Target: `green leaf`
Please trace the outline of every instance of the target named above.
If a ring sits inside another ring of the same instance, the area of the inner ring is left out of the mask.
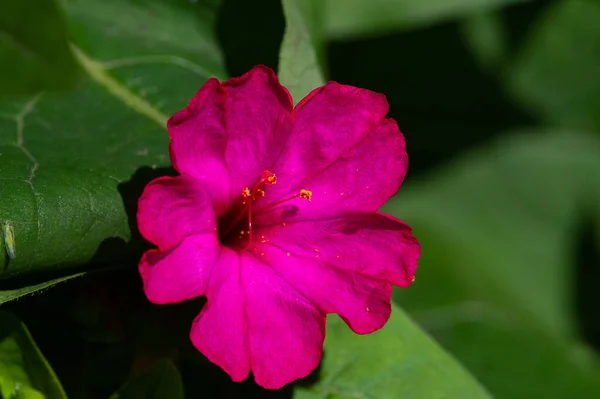
[[[410,289],[398,291],[395,297],[425,329],[470,369],[497,398],[596,398],[600,393],[600,371],[597,358],[577,341],[573,296],[574,278],[573,247],[577,244],[573,229],[590,206],[600,212],[600,137],[572,131],[521,130],[508,135],[505,140],[465,157],[455,164],[413,186],[403,187],[400,195],[383,208],[411,224],[424,249],[415,283]]]
[[[503,68],[509,57],[508,33],[501,14],[497,12],[488,12],[474,15],[468,18],[461,23],[461,28],[466,44],[481,66],[488,72],[503,72],[499,69]]]
[[[183,383],[179,372],[175,365],[169,360],[163,360],[158,362],[148,371],[135,377],[126,383],[125,386],[111,396],[111,399],[183,399],[184,395]]]
[[[0,16],[0,64],[2,68],[0,76],[0,97],[7,97],[11,95],[31,95],[42,90],[59,90],[73,87],[79,74],[79,69],[68,47],[66,28],[64,19],[54,0],[3,0]]]
[[[73,49],[87,76],[74,92],[62,95],[38,94],[26,100],[0,103],[0,221],[13,223],[16,259],[0,258],[0,274],[3,278],[34,272],[53,272],[59,269],[125,261],[137,262],[142,242],[131,242],[131,225],[135,223],[135,204],[143,186],[153,177],[168,172],[160,168],[169,166],[168,139],[165,124],[168,115],[183,107],[208,77],[225,73],[212,31],[215,10],[184,1],[78,0],[66,4],[75,43]]]
[[[184,107],[206,79],[213,76],[223,79],[227,77],[221,54],[214,32],[214,28],[219,0],[197,2],[186,0],[151,0],[147,1],[131,0],[79,0],[67,2],[70,27],[73,32],[75,44],[85,53],[100,62],[98,66],[115,78],[131,92],[146,101],[165,115],[169,116]]]
[[[0,315],[0,396],[6,399],[20,398],[27,399],[66,399],[66,395],[59,381],[44,357],[37,347],[23,323],[14,316],[9,313],[2,311]]]
[[[322,57],[321,53],[323,44],[321,30],[322,3],[317,0],[281,0],[286,21],[286,26],[280,52],[279,71],[278,75],[282,84],[287,87],[296,103],[306,96],[309,92],[325,83]]]
[[[474,14],[495,10],[507,5],[525,1],[523,0],[376,0],[325,0],[325,29],[325,33],[328,38],[342,39],[369,35],[382,34],[390,31],[413,28],[436,24],[447,20],[461,18]]]
[[[315,398],[340,399],[344,398],[411,399],[431,398],[460,399],[490,398],[479,384],[439,346],[425,335],[403,312],[400,308],[393,306],[391,318],[383,329],[370,335],[358,335],[352,332],[344,322],[336,316],[328,318],[324,357],[321,367],[321,381],[311,388],[298,390],[295,398]]]
[[[507,73],[507,82],[513,94],[523,105],[546,121],[566,127],[600,130],[600,82],[598,75],[600,68],[600,22],[600,2],[585,0],[562,0],[552,3],[531,31],[512,66]]]
[[[13,288],[7,288],[5,281],[0,291],[0,305],[41,290],[49,288],[59,283],[67,281],[71,279],[83,276],[86,272],[82,272],[61,277],[55,278],[38,283],[20,286]]]
[[[456,357],[485,385],[495,398],[516,399],[542,398],[555,399],[571,398],[586,399],[596,399],[600,393],[600,377],[598,360],[589,348],[555,340],[549,337],[545,331],[511,314],[509,309],[499,307],[493,308],[486,302],[474,300],[472,296],[466,295],[461,302],[420,312],[413,311],[415,320]],[[461,287],[455,279],[447,279],[446,283]],[[434,294],[433,290],[428,290],[429,295]]]

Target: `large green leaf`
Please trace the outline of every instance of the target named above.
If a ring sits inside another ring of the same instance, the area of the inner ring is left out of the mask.
[[[171,361],[163,360],[158,362],[150,369],[127,382],[121,389],[111,396],[111,399],[144,399],[148,398],[159,399],[184,399],[183,383],[179,371]]]
[[[219,0],[197,2],[185,0],[152,0],[148,1],[130,0],[74,0],[66,3],[71,27],[77,44],[84,52],[101,61],[98,67],[108,72],[130,91],[146,101],[167,116],[182,108],[209,76],[226,78],[222,57],[213,32]]]
[[[381,34],[389,31],[412,28],[435,24],[446,20],[463,17],[473,14],[498,9],[508,4],[520,2],[525,0],[385,0],[324,0],[325,6],[325,33],[328,38],[342,39],[368,35]]]
[[[19,398],[30,399],[66,399],[66,396],[58,379],[37,347],[23,323],[14,316],[6,312],[0,312],[0,396],[6,399],[15,399]]]
[[[280,52],[279,77],[283,85],[287,87],[296,103],[298,102],[312,90],[324,84],[324,75],[322,65],[322,57],[320,53],[322,49],[322,10],[322,3],[316,0],[281,0],[286,21],[286,26]]]
[[[576,342],[573,293],[576,275],[572,258],[577,236],[572,233],[585,211],[600,210],[600,138],[594,135],[574,132],[522,130],[508,135],[508,139],[462,159],[456,164],[416,185],[403,187],[400,196],[386,205],[385,210],[404,219],[412,226],[424,249],[416,282],[410,289],[397,292],[396,298],[408,309],[418,322],[456,356],[499,398],[593,398],[600,395],[600,370],[593,354]]]
[[[3,0],[0,15],[0,97],[6,97],[10,95],[31,95],[41,90],[54,90],[70,88],[74,85],[79,72],[76,62],[69,49],[65,21],[54,0]]]
[[[66,3],[75,42],[73,50],[88,76],[73,93],[62,95],[38,94],[24,101],[0,103],[0,220],[12,222],[15,234],[16,259],[0,258],[0,275],[7,277],[33,272],[48,272],[89,263],[122,260],[138,253],[125,243],[131,238],[130,223],[134,223],[134,205],[144,184],[159,172],[157,168],[169,166],[168,137],[164,126],[168,115],[184,106],[204,81],[211,75],[224,76],[220,54],[212,34],[214,11],[183,1],[80,0]]]
[[[598,77],[600,69],[600,9],[600,2],[591,0],[562,0],[553,3],[539,20],[522,47],[514,63],[508,71],[507,76],[509,87],[522,104],[545,120],[562,126],[600,130],[600,81]]]
[[[337,315],[328,318],[324,360],[321,366],[321,378],[317,384],[307,389],[297,389],[296,398],[315,398],[340,399],[344,398],[411,399],[431,398],[460,399],[490,398],[481,386],[439,346],[427,337],[398,307],[394,306],[391,317],[384,329],[369,335],[355,335]]]

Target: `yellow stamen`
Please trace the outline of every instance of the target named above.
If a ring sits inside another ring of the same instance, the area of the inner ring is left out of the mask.
[[[262,181],[267,184],[272,185],[276,184],[277,183],[277,179],[276,175],[272,172],[268,171],[264,171],[261,175],[261,181]]]
[[[310,190],[302,189],[300,192],[300,197],[303,199],[307,199],[305,200],[311,201],[312,193]]]
[[[251,196],[250,188],[246,187],[242,190],[241,196],[242,194],[242,204],[246,204],[246,202],[247,198]]]

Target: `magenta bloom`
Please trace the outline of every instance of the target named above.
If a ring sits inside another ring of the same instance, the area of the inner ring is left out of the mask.
[[[239,382],[252,371],[259,386],[275,389],[309,374],[321,360],[327,313],[337,313],[358,334],[368,334],[382,327],[389,318],[392,286],[408,287],[413,280],[421,248],[406,224],[377,210],[399,189],[407,169],[406,143],[394,120],[385,118],[389,105],[382,94],[331,82],[311,92],[296,106],[271,69],[259,65],[241,77],[221,83],[215,79],[208,80],[184,110],[178,112],[168,121],[171,161],[181,176],[159,178],[149,183],[139,201],[138,224],[143,236],[159,248],[146,252],[138,265],[148,300],[158,304],[174,303],[205,295],[208,301],[193,323],[190,336],[195,347]]]

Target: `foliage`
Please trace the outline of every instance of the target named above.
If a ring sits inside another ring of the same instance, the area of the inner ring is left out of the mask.
[[[280,47],[278,75],[297,101],[328,78],[384,92],[407,139],[411,168],[404,187],[383,209],[409,223],[424,247],[415,286],[395,293],[394,311],[387,327],[369,336],[356,336],[336,317],[329,317],[324,359],[318,372],[273,397],[322,398],[487,398],[594,398],[600,395],[600,371],[596,350],[600,344],[600,323],[594,315],[600,272],[600,88],[595,72],[600,70],[598,2],[591,0],[520,1],[508,0],[384,0],[268,1],[243,17],[255,21],[251,31],[228,23],[217,38],[215,27],[243,0],[64,0],[7,0],[0,21],[0,304],[17,315],[0,312],[0,396],[7,398],[81,398],[261,397],[265,394],[250,382],[235,386],[192,349],[187,339],[188,325],[203,304],[157,307],[146,304],[133,269],[146,245],[135,228],[136,201],[146,183],[156,176],[171,174],[165,121],[183,106],[209,77],[226,78],[234,54],[224,54],[222,43],[235,42],[238,36],[259,37],[263,27],[286,21]],[[257,40],[249,51],[271,47]],[[440,54],[433,66],[429,54]]]

